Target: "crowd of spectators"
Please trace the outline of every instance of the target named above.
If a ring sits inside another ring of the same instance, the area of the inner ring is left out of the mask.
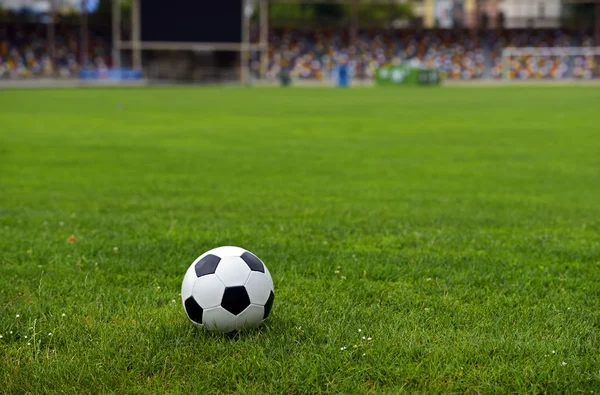
[[[293,78],[316,79],[329,78],[337,62],[348,60],[355,78],[364,79],[373,78],[378,67],[400,61],[408,61],[428,67],[440,68],[451,78],[471,79],[484,77],[486,58],[483,50],[468,33],[447,31],[417,33],[398,31],[359,31],[355,44],[351,46],[348,36],[325,30],[302,32],[298,30],[274,30],[270,36],[269,62],[267,74],[269,78],[275,78],[283,67],[288,67]],[[251,66],[254,72],[259,72],[259,63],[256,58]]]
[[[13,28],[2,32],[0,39],[0,78],[24,78],[57,76],[64,77],[75,77],[83,66],[98,69],[108,69],[110,49],[107,41],[91,33],[88,38],[88,61],[86,65],[82,64],[80,32],[77,28],[57,29],[55,36],[55,63],[51,62],[50,49],[46,29],[35,28]]]
[[[354,78],[360,79],[373,79],[378,67],[400,62],[440,69],[445,77],[451,79],[509,78],[516,79],[543,78],[600,78],[600,57],[596,54],[569,56],[540,52],[536,55],[530,54],[520,54],[508,57],[502,57],[503,50],[508,47],[550,48],[555,47],[592,47],[594,43],[590,36],[584,34],[566,33],[559,30],[546,30],[489,32],[477,34],[464,30],[459,31],[443,30],[430,31],[382,30],[360,30],[352,46],[348,33],[337,30],[317,29],[306,30],[292,29],[273,29],[269,36],[270,41],[268,57],[267,78],[276,80],[284,67],[294,79],[330,79],[337,63],[349,62]],[[0,78],[19,78],[53,76],[74,77],[83,67],[103,70],[110,66],[110,47],[106,40],[89,32],[87,64],[82,64],[80,32],[77,27],[64,27],[57,29],[55,37],[55,63],[51,62],[47,32],[44,26],[30,28],[13,28],[0,32]],[[255,54],[250,65],[252,71],[258,75],[260,69],[259,57]]]
[[[571,56],[552,53],[550,48],[587,47],[595,46],[591,36],[575,33],[567,34],[559,30],[543,30],[539,31],[507,31],[500,35],[492,34],[488,39],[492,77],[500,79],[504,75],[511,79],[541,79],[550,78],[554,79],[567,78],[594,78],[600,76],[600,57],[592,54]],[[528,48],[533,48],[532,53],[524,54],[516,54],[502,58],[502,53],[505,47]],[[538,51],[534,48],[543,48]]]
[[[442,70],[446,78],[457,79],[501,78],[505,76],[518,79],[533,78],[591,78],[600,76],[600,57],[595,55],[581,56],[554,56],[541,52],[537,56],[521,55],[502,59],[502,50],[507,47],[583,47],[595,45],[589,35],[572,33],[568,34],[559,30],[489,32],[476,35],[468,31],[453,31],[445,30],[416,32],[402,31],[360,31],[354,46],[347,35],[325,30],[312,30],[308,31],[277,29],[271,32],[267,78],[276,78],[284,67],[288,69],[292,78],[307,79],[323,79],[331,77],[336,63],[348,60],[355,78],[364,79],[373,78],[378,67],[401,61]],[[261,69],[256,57],[250,66],[256,74]]]

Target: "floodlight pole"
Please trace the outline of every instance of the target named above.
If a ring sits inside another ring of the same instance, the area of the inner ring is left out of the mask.
[[[56,56],[55,45],[55,33],[56,11],[56,7],[55,0],[50,0],[50,20],[47,26],[47,34],[48,38],[49,52],[51,68],[53,75],[55,72],[55,68],[56,64],[55,60]]]
[[[600,0],[596,0],[596,11],[595,32],[595,44],[596,46],[600,46]]]
[[[261,79],[266,79],[268,67],[268,57],[269,45],[268,40],[269,18],[269,4],[270,4],[268,0],[260,0],[260,44],[261,48],[260,69],[260,75]]]
[[[358,28],[359,0],[352,0],[351,6],[350,35],[350,43],[352,46],[356,45],[358,34]]]
[[[133,68],[138,70],[142,69],[141,39],[141,21],[140,4],[140,0],[132,0],[131,8],[132,42],[132,58]]]
[[[471,18],[471,25],[470,27],[472,38],[478,45],[478,38],[480,26],[481,4],[481,0],[474,0],[474,11],[472,11]]]
[[[249,83],[249,71],[248,67],[249,59],[249,52],[250,30],[249,32],[250,25],[249,20],[250,16],[248,15],[247,8],[249,5],[247,0],[243,0],[242,3],[242,43],[240,57],[240,77],[241,83],[245,85]]]
[[[81,46],[80,49],[80,57],[81,67],[86,67],[88,63],[88,17],[87,13],[86,0],[81,0],[81,10],[80,33]]]
[[[113,68],[120,68],[121,66],[120,46],[121,38],[121,0],[113,0],[112,3],[112,65]]]

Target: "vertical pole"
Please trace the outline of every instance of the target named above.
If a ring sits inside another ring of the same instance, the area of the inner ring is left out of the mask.
[[[132,58],[133,68],[138,70],[142,69],[141,39],[141,23],[140,4],[140,0],[132,0],[131,16],[132,34]]]
[[[249,38],[250,40],[249,23],[248,0],[242,0],[242,41],[240,57],[240,75],[241,83],[245,85],[249,83],[249,72],[248,68],[249,58]]]
[[[350,45],[352,46],[356,45],[357,38],[358,34],[358,22],[359,4],[359,0],[352,0],[351,6],[351,10],[350,33]]]
[[[435,27],[435,23],[434,0],[424,0],[424,26],[426,29]]]
[[[474,32],[478,32],[480,27],[481,6],[481,0],[475,0],[474,6],[474,10],[473,14],[474,14],[472,23],[473,23],[472,27],[473,27]]]
[[[56,70],[56,62],[55,39],[55,33],[56,13],[56,9],[55,0],[50,0],[50,20],[47,26],[47,34],[48,38],[49,54],[52,74],[55,74]]]
[[[269,45],[268,41],[269,19],[269,4],[268,0],[260,0],[260,40],[261,48],[260,71],[260,75],[262,79],[266,79],[266,76],[268,68],[268,57]]]
[[[480,15],[481,11],[480,8],[480,4],[481,0],[473,0],[475,1],[470,3],[472,8],[469,13],[470,15],[470,22],[471,24],[470,29],[473,41],[478,47],[479,43],[479,37]]]
[[[121,67],[120,47],[121,37],[121,0],[112,0],[112,14],[111,12],[112,20],[112,67],[117,69]]]
[[[82,68],[87,67],[88,63],[88,20],[87,9],[85,0],[81,0],[81,9],[80,32],[80,65]]]
[[[597,0],[596,5],[596,11],[595,32],[595,44],[596,46],[600,46],[600,0]]]

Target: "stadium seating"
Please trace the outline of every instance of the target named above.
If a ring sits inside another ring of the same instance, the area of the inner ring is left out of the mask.
[[[465,80],[487,78],[501,78],[505,72],[501,55],[504,47],[535,47],[589,46],[593,44],[591,37],[583,34],[568,34],[558,30],[508,31],[504,33],[489,32],[475,36],[467,31],[428,31],[420,32],[361,31],[355,46],[349,46],[346,36],[329,31],[302,32],[298,30],[277,29],[271,32],[269,60],[267,76],[275,80],[283,65],[289,67],[292,77],[299,79],[328,79],[338,58],[350,58],[355,79],[371,79],[378,67],[398,61],[405,61],[441,69],[447,78]],[[597,56],[579,57],[574,59],[557,57],[532,58],[528,56],[520,56],[510,60],[508,73],[513,78],[562,78],[566,77],[593,78],[600,76],[599,60]],[[259,63],[256,57],[250,66],[258,74]],[[566,74],[567,69],[572,70],[571,75]]]
[[[270,34],[267,78],[274,80],[278,78],[282,67],[287,67],[293,79],[331,80],[336,64],[341,60],[349,60],[354,79],[372,79],[378,67],[401,61],[440,69],[446,78],[466,80],[488,78],[500,78],[504,75],[514,78],[600,78],[600,58],[596,56],[565,57],[553,56],[534,57],[528,56],[515,56],[508,59],[501,59],[502,50],[507,47],[544,47],[589,46],[594,45],[591,37],[583,34],[567,33],[557,30],[546,30],[490,32],[474,35],[470,32],[441,30],[416,32],[410,31],[360,30],[356,45],[350,46],[347,34],[332,30],[321,30],[273,29]],[[56,34],[56,68],[52,70],[45,34],[37,29],[11,29],[6,39],[0,39],[0,78],[23,78],[56,75],[73,78],[81,69],[79,51],[78,28],[63,29]],[[87,69],[103,70],[111,66],[110,47],[106,40],[91,34],[90,39]],[[251,58],[250,69],[257,76],[260,69],[258,53]]]
[[[70,28],[57,31],[55,45],[56,61],[55,70],[53,70],[50,61],[48,42],[44,33],[40,33],[36,28],[14,28],[9,30],[6,38],[0,40],[0,78],[29,78],[56,75],[63,77],[75,77],[82,67],[80,63],[79,40],[79,32],[77,28]],[[88,55],[89,63],[86,67],[100,70],[105,69],[110,65],[110,48],[106,40],[92,34],[89,36]]]

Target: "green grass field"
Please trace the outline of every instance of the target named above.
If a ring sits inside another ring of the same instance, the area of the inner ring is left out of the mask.
[[[600,392],[600,88],[352,89],[109,89],[0,91],[0,393],[290,393],[566,393]],[[218,245],[239,245],[256,253],[268,266],[275,281],[276,301],[269,319],[260,329],[229,338],[195,329],[184,314],[179,294],[184,272],[199,254]]]

